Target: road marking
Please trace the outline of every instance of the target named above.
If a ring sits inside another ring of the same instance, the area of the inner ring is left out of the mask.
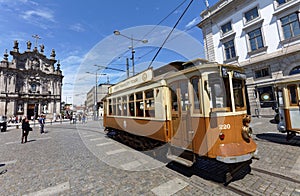
[[[85,135],[82,137],[93,137],[97,135],[94,134],[92,135]]]
[[[103,138],[94,138],[90,139],[90,141],[94,141],[106,139],[102,137]]]
[[[162,196],[167,196],[172,195],[181,190],[190,184],[178,178],[176,178],[174,179],[169,181],[159,186],[154,188],[151,190],[155,195]]]
[[[121,165],[121,167],[125,170],[129,170],[134,169],[144,164],[148,163],[146,160],[142,159],[141,160],[137,160],[124,164]]]
[[[96,146],[103,146],[107,145],[114,144],[114,142],[105,142],[107,143],[96,144]]]
[[[111,151],[106,152],[107,155],[113,155],[119,153],[125,152],[128,150],[123,148],[121,149],[119,149]]]
[[[26,196],[44,196],[57,194],[59,193],[70,189],[70,184],[69,182],[65,182],[65,183],[60,184],[56,186],[46,188],[36,192],[30,193]]]
[[[4,165],[2,164],[6,165],[10,164],[14,164],[18,161],[17,160],[13,160],[11,161],[1,162],[0,165]]]

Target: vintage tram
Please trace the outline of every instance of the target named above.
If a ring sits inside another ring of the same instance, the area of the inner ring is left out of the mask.
[[[277,111],[279,115],[279,122],[277,126],[277,127],[280,132],[287,133],[287,140],[288,140],[292,139],[295,135],[300,133],[300,98],[299,100],[300,94],[300,81],[299,76],[295,75],[296,76],[290,76],[287,78],[276,82],[276,90],[277,94],[278,106]]]
[[[195,162],[196,157],[203,156],[214,159],[227,164],[250,162],[256,151],[256,144],[251,137],[252,130],[249,126],[250,118],[247,114],[245,87],[245,75],[242,68],[237,66],[212,63],[202,59],[197,59],[187,62],[174,62],[155,70],[149,69],[110,87],[108,95],[104,98],[104,113],[103,124],[108,135],[118,137],[122,140],[127,140],[133,145],[141,149],[158,148],[163,145],[167,147],[166,155],[168,159],[190,166]]]

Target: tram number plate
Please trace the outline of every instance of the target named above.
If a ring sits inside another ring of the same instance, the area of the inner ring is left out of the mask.
[[[231,125],[229,124],[221,124],[220,126],[219,124],[219,129],[222,130],[230,129],[231,127]]]

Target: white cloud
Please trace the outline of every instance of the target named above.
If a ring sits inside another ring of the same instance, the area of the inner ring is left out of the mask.
[[[185,27],[188,29],[196,25],[200,22],[200,18],[198,17],[195,18],[186,25]]]
[[[70,29],[77,32],[84,32],[85,30],[85,29],[82,24],[78,23],[72,25],[71,24]]]
[[[53,22],[55,22],[54,17],[52,12],[47,10],[48,11],[44,10],[29,10],[24,12],[22,17],[26,20],[30,21],[33,20],[37,20],[42,19],[43,21],[43,19]]]

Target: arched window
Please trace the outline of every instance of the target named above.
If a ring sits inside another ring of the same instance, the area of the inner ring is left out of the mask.
[[[300,72],[300,66],[298,66],[294,68],[290,71],[289,75],[299,74]]]

